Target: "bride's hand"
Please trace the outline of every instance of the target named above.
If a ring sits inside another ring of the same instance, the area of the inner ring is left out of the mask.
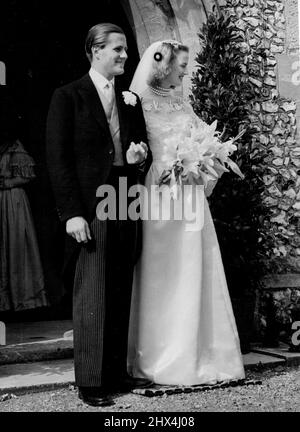
[[[147,157],[148,149],[147,145],[143,142],[142,141],[138,144],[134,144],[136,143],[131,142],[129,149],[127,150],[126,157],[128,164],[139,164],[143,162]]]
[[[213,169],[217,172],[218,176],[218,178],[222,178],[221,177],[225,171],[226,172],[230,171],[217,160],[214,161]]]
[[[211,196],[212,193],[218,181],[218,179],[214,180],[209,180],[204,190],[205,196],[207,197]]]

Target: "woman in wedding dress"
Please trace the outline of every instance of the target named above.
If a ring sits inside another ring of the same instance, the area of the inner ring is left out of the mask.
[[[218,242],[208,203],[204,196],[202,212],[204,221],[202,229],[195,230],[187,229],[187,221],[174,219],[164,220],[143,220],[143,245],[141,257],[136,267],[133,290],[128,349],[128,372],[135,377],[147,378],[160,385],[188,385],[213,384],[217,382],[241,379],[245,377],[237,330],[227,286]],[[187,133],[187,125],[196,118],[190,104],[174,94],[174,88],[182,86],[182,79],[187,72],[188,56],[188,47],[174,41],[155,42],[146,50],[137,69],[130,89],[140,95],[146,122],[150,148],[153,156],[153,162],[147,175],[145,185],[149,191],[152,185],[158,185],[161,174],[167,167],[166,153]],[[205,196],[211,193],[215,183],[210,181],[205,189]],[[159,204],[164,206],[164,198],[160,197]]]

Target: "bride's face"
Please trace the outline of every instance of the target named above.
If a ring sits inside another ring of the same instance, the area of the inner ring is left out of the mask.
[[[187,67],[189,59],[189,53],[185,51],[179,51],[173,63],[171,72],[170,73],[163,81],[161,84],[164,88],[175,87],[181,86],[184,76],[188,74]]]

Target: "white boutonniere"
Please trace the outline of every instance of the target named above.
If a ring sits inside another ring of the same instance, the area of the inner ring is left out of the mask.
[[[130,91],[123,91],[122,93],[124,100],[125,104],[135,106],[137,102],[137,97]]]

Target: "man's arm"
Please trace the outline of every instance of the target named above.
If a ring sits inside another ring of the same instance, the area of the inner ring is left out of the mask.
[[[138,96],[134,93],[137,97],[136,112],[136,118],[135,123],[136,127],[135,132],[136,137],[134,142],[137,143],[141,141],[147,144],[148,148],[147,157],[143,162],[138,165],[138,169],[142,178],[145,177],[151,165],[152,161],[152,154],[148,144],[148,140],[145,120],[142,107],[141,102]]]
[[[58,88],[54,94],[50,106],[47,120],[46,139],[47,163],[49,173],[56,201],[58,213],[61,221],[66,223],[66,232],[71,236],[79,243],[86,242],[91,239],[91,236],[88,224],[84,217],[84,212],[81,200],[81,196],[75,166],[75,156],[73,146],[74,116],[71,97]]]
[[[46,137],[47,166],[57,205],[58,214],[62,222],[64,222],[76,216],[84,216],[84,212],[81,200],[81,196],[75,166],[75,158],[73,146],[74,117],[72,99],[63,89],[57,89],[54,94],[51,101],[47,120]]]

